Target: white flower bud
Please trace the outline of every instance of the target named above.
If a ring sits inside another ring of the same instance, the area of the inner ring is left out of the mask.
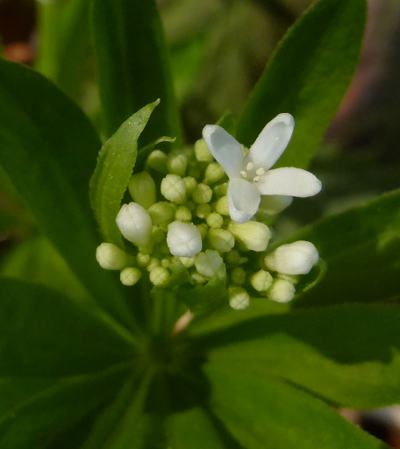
[[[223,260],[217,251],[211,250],[207,250],[198,254],[195,258],[195,266],[198,273],[208,278],[211,278],[215,276],[224,264]]]
[[[208,148],[204,140],[200,139],[196,141],[194,146],[195,154],[197,160],[203,162],[210,162],[214,159]]]
[[[179,259],[184,266],[184,267],[189,268],[193,266],[194,264],[194,257],[179,257]]]
[[[167,156],[163,151],[159,150],[155,150],[150,153],[150,154],[147,159],[147,166],[153,169],[154,170],[164,174],[168,172],[167,165],[168,158]]]
[[[187,194],[191,194],[195,189],[197,186],[197,182],[195,178],[191,176],[188,176],[183,178],[184,181],[186,186],[186,190]]]
[[[169,155],[167,165],[169,173],[175,174],[180,176],[184,176],[186,172],[188,161],[186,155],[178,153],[173,153]]]
[[[215,204],[215,208],[216,212],[222,215],[229,216],[229,209],[228,200],[227,196],[222,196],[224,197],[219,198],[217,202]]]
[[[202,247],[202,240],[200,232],[194,224],[175,221],[168,226],[167,243],[171,254],[180,257],[192,257],[201,251]]]
[[[150,216],[154,225],[167,224],[173,221],[174,217],[175,210],[175,206],[168,202],[157,202],[151,206],[148,210]]]
[[[160,287],[165,286],[168,282],[170,278],[170,274],[168,270],[165,268],[161,266],[157,266],[152,269],[149,276],[150,280],[155,286]]]
[[[313,243],[306,241],[298,241],[293,243],[282,245],[276,249],[273,253],[266,256],[265,261],[266,266],[270,269],[277,272],[289,275],[297,275],[309,273],[312,268],[319,260],[319,254]]]
[[[250,279],[250,282],[252,286],[256,291],[260,292],[264,292],[268,290],[272,284],[273,280],[273,279],[272,275],[268,272],[264,270],[259,270],[259,271],[253,274]]]
[[[213,193],[211,189],[207,184],[201,183],[200,184],[199,183],[194,191],[193,190],[192,197],[193,199],[196,203],[201,204],[209,203],[211,201],[212,195]]]
[[[183,206],[179,206],[176,211],[175,216],[175,218],[177,221],[188,222],[192,220],[192,214],[190,210],[187,207]]]
[[[260,252],[265,251],[268,245],[269,241],[271,237],[271,233],[269,229],[265,224],[253,221],[249,221],[245,223],[239,223],[231,222],[228,227],[229,231],[248,249],[253,251]]]
[[[141,247],[148,245],[151,239],[152,223],[150,216],[146,210],[139,204],[132,202],[122,206],[117,216],[116,221],[118,227],[122,235],[129,241],[135,244],[136,246]]]
[[[231,232],[223,229],[210,229],[208,233],[208,238],[211,246],[215,249],[220,252],[229,252],[234,246],[235,240]]]
[[[147,209],[156,202],[156,187],[155,183],[153,179],[148,172],[144,171],[133,175],[130,181],[129,186],[129,191],[131,196],[134,201],[142,206]]]
[[[140,279],[142,274],[140,270],[134,267],[126,267],[128,268],[123,269],[120,274],[120,280],[123,285],[128,286],[134,286]]]
[[[215,212],[208,214],[206,221],[210,228],[221,228],[223,224],[223,217],[219,214]]]
[[[248,307],[250,303],[250,298],[247,292],[243,288],[239,287],[230,287],[228,293],[229,291],[229,304],[232,309],[237,310],[242,310]]]
[[[241,285],[245,283],[246,279],[246,272],[243,268],[239,267],[235,267],[231,272],[231,280],[234,284]]]
[[[268,292],[268,298],[274,301],[281,303],[285,303],[290,301],[294,298],[295,294],[295,288],[292,283],[286,280],[278,279],[273,282],[272,286]]]
[[[212,162],[207,166],[204,177],[205,182],[208,183],[212,184],[217,182],[221,180],[225,175],[224,169],[223,169],[221,165],[215,162]]]
[[[181,177],[173,174],[169,174],[161,180],[161,194],[168,200],[177,204],[183,204],[186,199],[186,187],[185,183]]]
[[[108,270],[120,270],[126,265],[127,261],[127,256],[124,251],[123,251],[115,245],[111,243],[101,243],[96,250],[96,257],[97,261],[102,268]]]

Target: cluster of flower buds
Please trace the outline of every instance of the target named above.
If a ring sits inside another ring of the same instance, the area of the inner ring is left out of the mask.
[[[266,188],[257,187],[262,193],[257,192],[255,205],[248,187],[263,180],[263,175],[268,173],[268,167],[263,168],[243,154],[243,150],[240,145],[240,160],[232,170],[235,163],[230,147],[233,138],[218,126],[206,126],[203,139],[196,142],[193,149],[187,148],[167,154],[160,150],[153,150],[147,158],[144,170],[132,176],[129,186],[129,192],[133,201],[123,205],[115,221],[123,237],[131,243],[125,251],[110,243],[102,243],[97,249],[97,261],[106,270],[120,270],[120,281],[127,286],[133,286],[145,275],[155,287],[165,287],[177,282],[203,284],[221,273],[226,274],[230,307],[241,310],[249,305],[251,295],[262,295],[279,302],[289,302],[294,296],[299,275],[307,274],[318,260],[318,252],[310,242],[300,241],[280,246],[272,253],[266,253],[271,237],[271,231],[263,221],[274,216],[290,204],[293,196],[307,196],[316,193],[320,185],[314,176],[303,170],[308,180],[314,182],[314,186],[304,186],[296,180],[300,195],[285,187],[281,193],[274,185],[273,194],[265,193]],[[266,151],[282,152],[290,139],[291,131],[278,120],[279,129],[269,124],[265,127],[271,136],[271,127],[275,134]],[[281,149],[276,150],[278,131],[285,134]],[[251,183],[245,178],[254,171]],[[259,138],[250,150],[249,155],[255,145],[260,146]],[[287,122],[288,114],[281,114]],[[221,156],[221,148],[228,156]],[[184,271],[186,276],[175,276]]]

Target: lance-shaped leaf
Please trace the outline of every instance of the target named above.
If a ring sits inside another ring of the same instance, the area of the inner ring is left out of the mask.
[[[258,377],[247,374],[247,365],[243,365],[236,371],[232,371],[229,366],[222,366],[214,367],[211,362],[206,368],[206,372],[212,384],[211,407],[217,416],[238,441],[247,449],[322,449],[382,449],[389,448],[382,442],[377,440],[347,421],[320,400],[299,390],[287,383],[273,378]]]
[[[278,47],[257,84],[239,120],[237,131],[237,136],[240,142],[250,145],[268,121],[281,112],[291,113],[295,118],[296,126],[292,141],[279,162],[280,166],[305,167],[311,159],[347,88],[358,62],[366,15],[366,0],[319,0],[291,29]]]
[[[400,339],[398,328],[400,317],[400,307],[385,305],[341,305],[314,310],[310,309],[249,319],[242,322],[224,327],[223,321],[220,329],[208,332],[206,324],[199,331],[199,343],[208,350],[208,359],[213,366],[223,367],[240,377],[243,367],[261,378],[269,376],[282,378],[339,405],[357,408],[375,408],[400,401]],[[195,325],[192,332],[196,333]]]
[[[144,107],[134,114],[120,126],[118,130],[111,138],[106,141],[101,150],[98,158],[97,165],[90,182],[90,197],[92,206],[98,223],[103,236],[105,240],[122,246],[122,242],[121,235],[116,224],[115,220],[120,208],[123,196],[127,189],[135,164],[137,155],[138,139],[145,127],[155,107],[159,104],[158,100]]]
[[[155,1],[151,0],[93,0],[93,28],[100,93],[104,114],[105,129],[108,137],[115,132],[118,126],[139,108],[157,98],[161,98],[161,105],[154,115],[154,119],[146,130],[142,140],[145,145],[163,135],[177,137],[177,144],[180,140],[180,125],[177,107],[174,96],[166,45],[164,41],[163,32]]]
[[[25,67],[9,62],[0,60],[0,162],[23,199],[31,210],[40,228],[51,241],[84,285],[103,306],[123,320],[128,321],[128,314],[122,302],[120,288],[108,273],[98,267],[95,260],[95,250],[98,243],[98,239],[87,192],[87,187],[101,143],[92,125],[82,111],[54,86],[39,74]]]

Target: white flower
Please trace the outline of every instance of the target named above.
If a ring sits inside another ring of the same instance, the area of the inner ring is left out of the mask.
[[[235,139],[222,128],[216,125],[206,125],[203,130],[203,137],[211,153],[224,169],[229,178],[228,199],[230,216],[235,222],[243,223],[249,220],[257,213],[260,202],[261,195],[279,195],[301,197],[313,196],[321,191],[321,182],[311,173],[302,169],[290,167],[270,169],[280,157],[288,145],[294,129],[294,119],[289,113],[280,114],[265,126],[251,147],[247,155],[243,156],[242,147]]]

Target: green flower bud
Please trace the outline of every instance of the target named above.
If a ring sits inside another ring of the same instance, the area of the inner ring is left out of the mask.
[[[268,292],[268,298],[276,302],[285,303],[290,301],[294,298],[295,294],[295,288],[292,283],[286,280],[280,279],[276,279],[272,285],[272,286]]]
[[[196,255],[195,260],[195,266],[198,273],[208,278],[214,277],[222,267],[223,267],[224,263],[222,258],[217,251],[211,250],[207,250],[204,252],[202,252]]]
[[[215,183],[221,180],[225,175],[225,173],[221,165],[215,162],[212,162],[207,166],[204,177],[205,178],[205,182],[211,184]]]
[[[175,174],[180,176],[184,176],[186,172],[188,161],[186,155],[179,153],[173,153],[169,155],[167,165],[169,173]]]
[[[144,267],[145,267],[150,263],[151,257],[149,254],[145,254],[141,252],[139,252],[136,257],[137,263],[139,266]]]
[[[228,183],[222,183],[224,184],[219,184],[214,187],[213,190],[216,196],[219,197],[227,195],[228,187]]]
[[[129,190],[130,194],[134,201],[142,206],[147,209],[156,202],[156,187],[155,183],[153,179],[148,172],[144,171],[133,175],[129,183]]]
[[[189,167],[187,172],[190,177],[194,177],[195,179],[199,179],[201,178],[203,173],[203,169],[201,165],[196,161],[195,163],[191,162],[193,163],[189,164]]]
[[[225,216],[229,216],[229,211],[228,200],[227,196],[222,196],[224,197],[219,198],[215,204],[215,208],[216,212],[220,214]]]
[[[182,222],[188,222],[192,220],[192,214],[190,210],[187,207],[183,206],[179,206],[176,211],[175,215],[175,219]]]
[[[195,142],[195,143],[194,147],[196,159],[201,162],[210,162],[214,159],[208,148],[204,140],[200,139]]]
[[[228,230],[220,229],[210,229],[208,233],[208,237],[210,244],[213,248],[221,253],[228,252],[234,247],[235,243],[234,237]]]
[[[120,274],[120,280],[123,285],[128,286],[134,286],[140,279],[142,274],[140,270],[134,267],[126,267],[128,268],[123,269]]]
[[[199,204],[203,204],[208,203],[211,201],[212,195],[213,193],[210,187],[207,184],[199,183],[196,188],[192,194],[192,197],[195,202]]]
[[[268,272],[264,270],[259,270],[259,271],[253,274],[250,279],[250,282],[252,286],[256,291],[260,292],[264,292],[268,290],[272,284],[273,280],[273,279],[272,275]]]
[[[245,283],[246,281],[246,272],[243,268],[239,267],[237,267],[233,269],[231,273],[231,280],[234,284],[241,285]]]
[[[155,266],[150,272],[149,278],[153,285],[160,287],[165,286],[168,282],[170,278],[170,275],[169,271],[165,268],[161,266]]]
[[[170,268],[172,265],[171,259],[169,258],[163,258],[161,261],[161,266],[165,268]]]
[[[169,174],[161,180],[161,194],[168,200],[174,203],[179,204],[183,204],[186,199],[186,187],[185,183],[181,177],[173,174]]]
[[[127,263],[127,256],[124,251],[123,251],[115,245],[111,243],[106,243],[104,242],[99,245],[96,250],[96,257],[97,261],[102,268],[108,270],[119,270],[123,268]]]
[[[220,214],[213,212],[208,215],[206,219],[208,225],[212,228],[221,228],[223,224],[223,218]]]
[[[239,287],[230,287],[228,290],[229,300],[229,304],[232,309],[237,310],[242,310],[248,307],[250,303],[250,298],[247,292],[243,288]]]
[[[139,204],[132,202],[122,206],[117,216],[116,221],[118,227],[122,235],[129,241],[140,247],[144,247],[148,245],[151,239],[152,223],[151,219],[147,211]]]
[[[193,283],[201,284],[205,283],[207,280],[207,278],[196,272],[191,275],[192,282],[193,281],[195,282]]]
[[[161,242],[165,239],[165,231],[159,226],[153,226],[152,229],[152,238],[151,236],[152,242],[153,244],[157,244]]]
[[[195,178],[191,176],[188,176],[183,178],[184,181],[186,186],[186,191],[189,195],[194,191],[197,186],[197,182]]]
[[[168,158],[167,156],[163,151],[159,150],[153,150],[149,155],[147,159],[147,166],[158,172],[164,174],[168,172],[167,164]]]
[[[160,262],[161,263],[159,259],[155,257],[152,257],[148,265],[147,264],[147,269],[149,272],[153,270],[156,267],[160,266]]]
[[[271,237],[271,233],[269,229],[265,224],[253,221],[251,221],[244,223],[239,223],[231,222],[228,227],[229,231],[248,249],[253,251],[260,252],[265,251],[268,245],[269,241]]]
[[[237,265],[241,263],[241,260],[242,258],[240,254],[237,250],[232,250],[227,253],[225,257],[227,262],[230,264],[235,265]]]
[[[179,257],[179,259],[183,265],[187,268],[189,268],[193,266],[194,264],[194,257]]]
[[[199,204],[196,208],[196,216],[199,218],[204,219],[210,214],[211,210],[211,208],[209,204]]]
[[[150,216],[154,225],[168,224],[174,220],[175,206],[168,202],[157,202],[151,206],[148,210]]]
[[[205,239],[206,235],[207,237],[208,228],[207,224],[203,223],[200,224],[196,226],[200,233],[202,239]]]

